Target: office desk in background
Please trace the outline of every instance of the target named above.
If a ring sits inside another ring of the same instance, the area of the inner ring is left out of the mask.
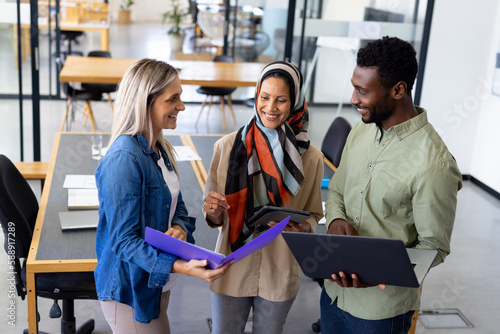
[[[38,331],[36,319],[37,309],[36,287],[34,278],[37,273],[66,272],[78,272],[93,271],[97,263],[95,248],[95,229],[68,231],[61,230],[58,212],[67,211],[67,191],[62,187],[67,174],[94,174],[99,162],[91,159],[91,133],[57,133],[55,140],[46,180],[42,195],[27,264],[28,315],[29,333],[32,334]],[[219,231],[210,228],[204,223],[201,208],[203,200],[202,188],[204,184],[197,162],[191,161],[180,161],[178,164],[179,178],[182,194],[190,215],[197,218],[196,230],[194,236],[198,245],[213,249]],[[166,138],[175,146],[190,146],[189,135],[167,135]],[[109,140],[109,135],[105,135],[105,140]]]
[[[73,24],[60,24],[60,30],[73,31],[98,31],[100,34],[100,40],[101,50],[105,51],[109,51],[109,34],[110,22],[89,22],[91,23]],[[30,25],[22,24],[21,27],[21,62],[24,62],[27,57],[31,55],[30,42]],[[13,36],[14,54],[16,62],[16,68],[17,66],[17,61],[18,47],[17,49],[18,38],[16,25],[13,26]],[[47,29],[50,27],[46,24],[39,24],[38,29]],[[51,30],[55,30],[55,26],[51,25]]]
[[[105,51],[109,51],[109,33],[110,23],[108,15],[108,4],[96,1],[80,1],[72,1],[73,5],[68,3],[69,7],[64,6],[67,3],[61,3],[61,10],[66,13],[66,20],[62,19],[60,22],[60,29],[70,31],[96,31],[100,32],[100,39],[101,49]],[[30,30],[31,26],[30,17],[30,3],[20,3],[21,42],[22,54],[21,62],[24,62],[27,56],[30,56]],[[13,24],[13,43],[16,65],[17,66],[18,39],[17,32],[17,8],[15,3],[0,3],[0,23],[6,23]],[[38,18],[38,29],[49,29],[48,16],[49,10],[48,1],[38,1],[39,12],[42,7],[47,16]],[[50,30],[55,30],[55,22],[51,22]],[[77,2],[81,3],[75,7]]]
[[[173,60],[167,62],[180,70],[180,78],[182,84],[218,87],[254,87],[259,76],[265,64],[240,62],[234,63],[226,63],[207,61],[185,61]],[[115,84],[120,82],[127,69],[139,59],[104,58],[68,56],[59,77],[61,82],[101,83],[110,84]]]

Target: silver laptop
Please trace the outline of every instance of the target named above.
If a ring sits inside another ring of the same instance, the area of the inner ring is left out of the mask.
[[[59,212],[59,217],[62,230],[88,229],[96,228],[98,224],[99,218],[98,210],[72,210],[65,212]]]

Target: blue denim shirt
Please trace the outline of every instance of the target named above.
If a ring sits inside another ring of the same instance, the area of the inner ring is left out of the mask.
[[[143,135],[122,135],[114,141],[95,173],[99,199],[99,223],[97,228],[96,249],[98,263],[94,271],[97,293],[100,300],[113,300],[130,306],[134,309],[136,322],[147,323],[159,317],[162,288],[169,280],[169,275],[173,264],[177,257],[161,251],[146,243],[144,237],[146,226],[163,231],[167,231],[171,200],[171,194],[157,163],[159,157]],[[194,242],[192,234],[195,228],[195,218],[189,216],[180,192],[175,213],[171,224],[181,225],[187,233],[189,242]],[[174,169],[162,147],[157,144],[168,169]]]

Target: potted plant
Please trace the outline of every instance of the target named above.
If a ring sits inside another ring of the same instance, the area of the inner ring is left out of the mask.
[[[120,5],[120,9],[118,13],[118,23],[121,24],[127,24],[131,23],[131,13],[130,9],[131,7],[134,3],[134,1],[130,0],[122,0],[122,2]]]
[[[165,23],[169,25],[169,29],[167,32],[169,39],[172,52],[173,51],[181,51],[184,40],[185,34],[183,23],[184,19],[190,14],[188,9],[182,8],[178,0],[171,0],[171,9],[163,13],[162,16],[163,16],[162,23],[165,24]]]

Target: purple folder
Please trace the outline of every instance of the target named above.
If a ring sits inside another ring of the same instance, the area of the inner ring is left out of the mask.
[[[226,257],[222,254],[179,240],[160,231],[147,227],[145,233],[145,241],[151,245],[166,252],[188,261],[192,259],[201,260],[207,260],[209,268],[214,269],[223,265],[228,262],[232,261],[236,262],[267,245],[277,237],[283,230],[289,221],[290,217],[287,217],[279,223],[263,233]]]

